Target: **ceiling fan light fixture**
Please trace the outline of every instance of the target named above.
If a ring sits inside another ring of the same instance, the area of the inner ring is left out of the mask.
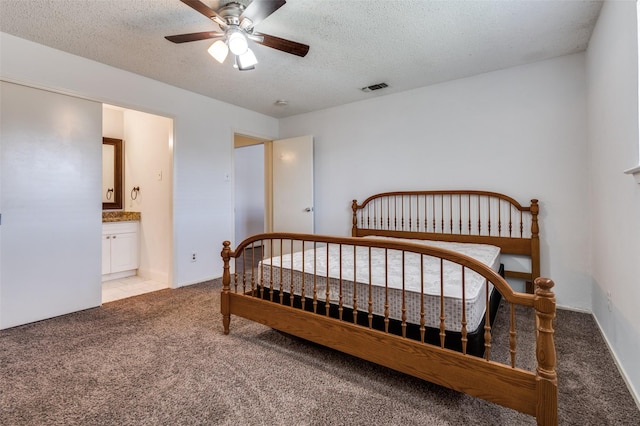
[[[243,70],[254,69],[256,64],[258,63],[257,59],[255,55],[252,50],[248,48],[246,52],[242,55],[238,55],[237,57],[238,69]]]
[[[226,44],[223,40],[218,40],[212,44],[208,50],[208,53],[221,64],[224,62],[228,54],[229,50],[228,46]]]
[[[235,28],[231,28],[226,32],[227,38],[227,42],[228,46],[232,53],[238,56],[246,53],[248,49],[248,41],[242,30]]]

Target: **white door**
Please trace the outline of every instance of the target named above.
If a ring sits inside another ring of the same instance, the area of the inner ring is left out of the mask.
[[[273,209],[273,232],[314,233],[313,150],[313,137],[310,135],[293,138],[273,141],[272,155]]]
[[[0,272],[2,276],[0,328],[7,328],[101,305],[100,261],[101,206],[102,105],[99,103],[5,82],[0,82],[1,93],[0,136],[1,140],[0,171],[2,175],[2,257],[0,261]]]

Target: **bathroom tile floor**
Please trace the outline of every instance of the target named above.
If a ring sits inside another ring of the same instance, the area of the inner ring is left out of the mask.
[[[102,303],[106,303],[121,299],[168,288],[170,287],[166,284],[144,278],[139,276],[133,276],[129,277],[102,282]]]

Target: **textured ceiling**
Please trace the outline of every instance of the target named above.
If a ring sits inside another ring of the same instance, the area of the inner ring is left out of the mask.
[[[602,5],[601,1],[524,0],[474,1],[350,0],[292,0],[256,26],[257,31],[310,45],[308,56],[302,58],[259,45],[252,47],[260,63],[254,71],[239,72],[233,68],[229,59],[221,66],[206,53],[211,41],[174,44],[164,39],[165,35],[218,30],[217,25],[178,0],[0,0],[0,31],[142,75],[213,98],[278,118],[321,109],[585,50]],[[360,88],[385,81],[389,88],[364,94]],[[215,10],[229,0],[202,0]],[[287,99],[288,106],[274,105],[277,99]],[[245,5],[252,0],[240,0]]]

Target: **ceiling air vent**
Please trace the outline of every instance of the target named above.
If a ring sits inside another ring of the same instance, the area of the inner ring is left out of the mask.
[[[369,92],[385,88],[389,87],[388,86],[388,84],[384,83],[380,83],[376,84],[368,86],[362,88],[360,89],[364,92]]]

